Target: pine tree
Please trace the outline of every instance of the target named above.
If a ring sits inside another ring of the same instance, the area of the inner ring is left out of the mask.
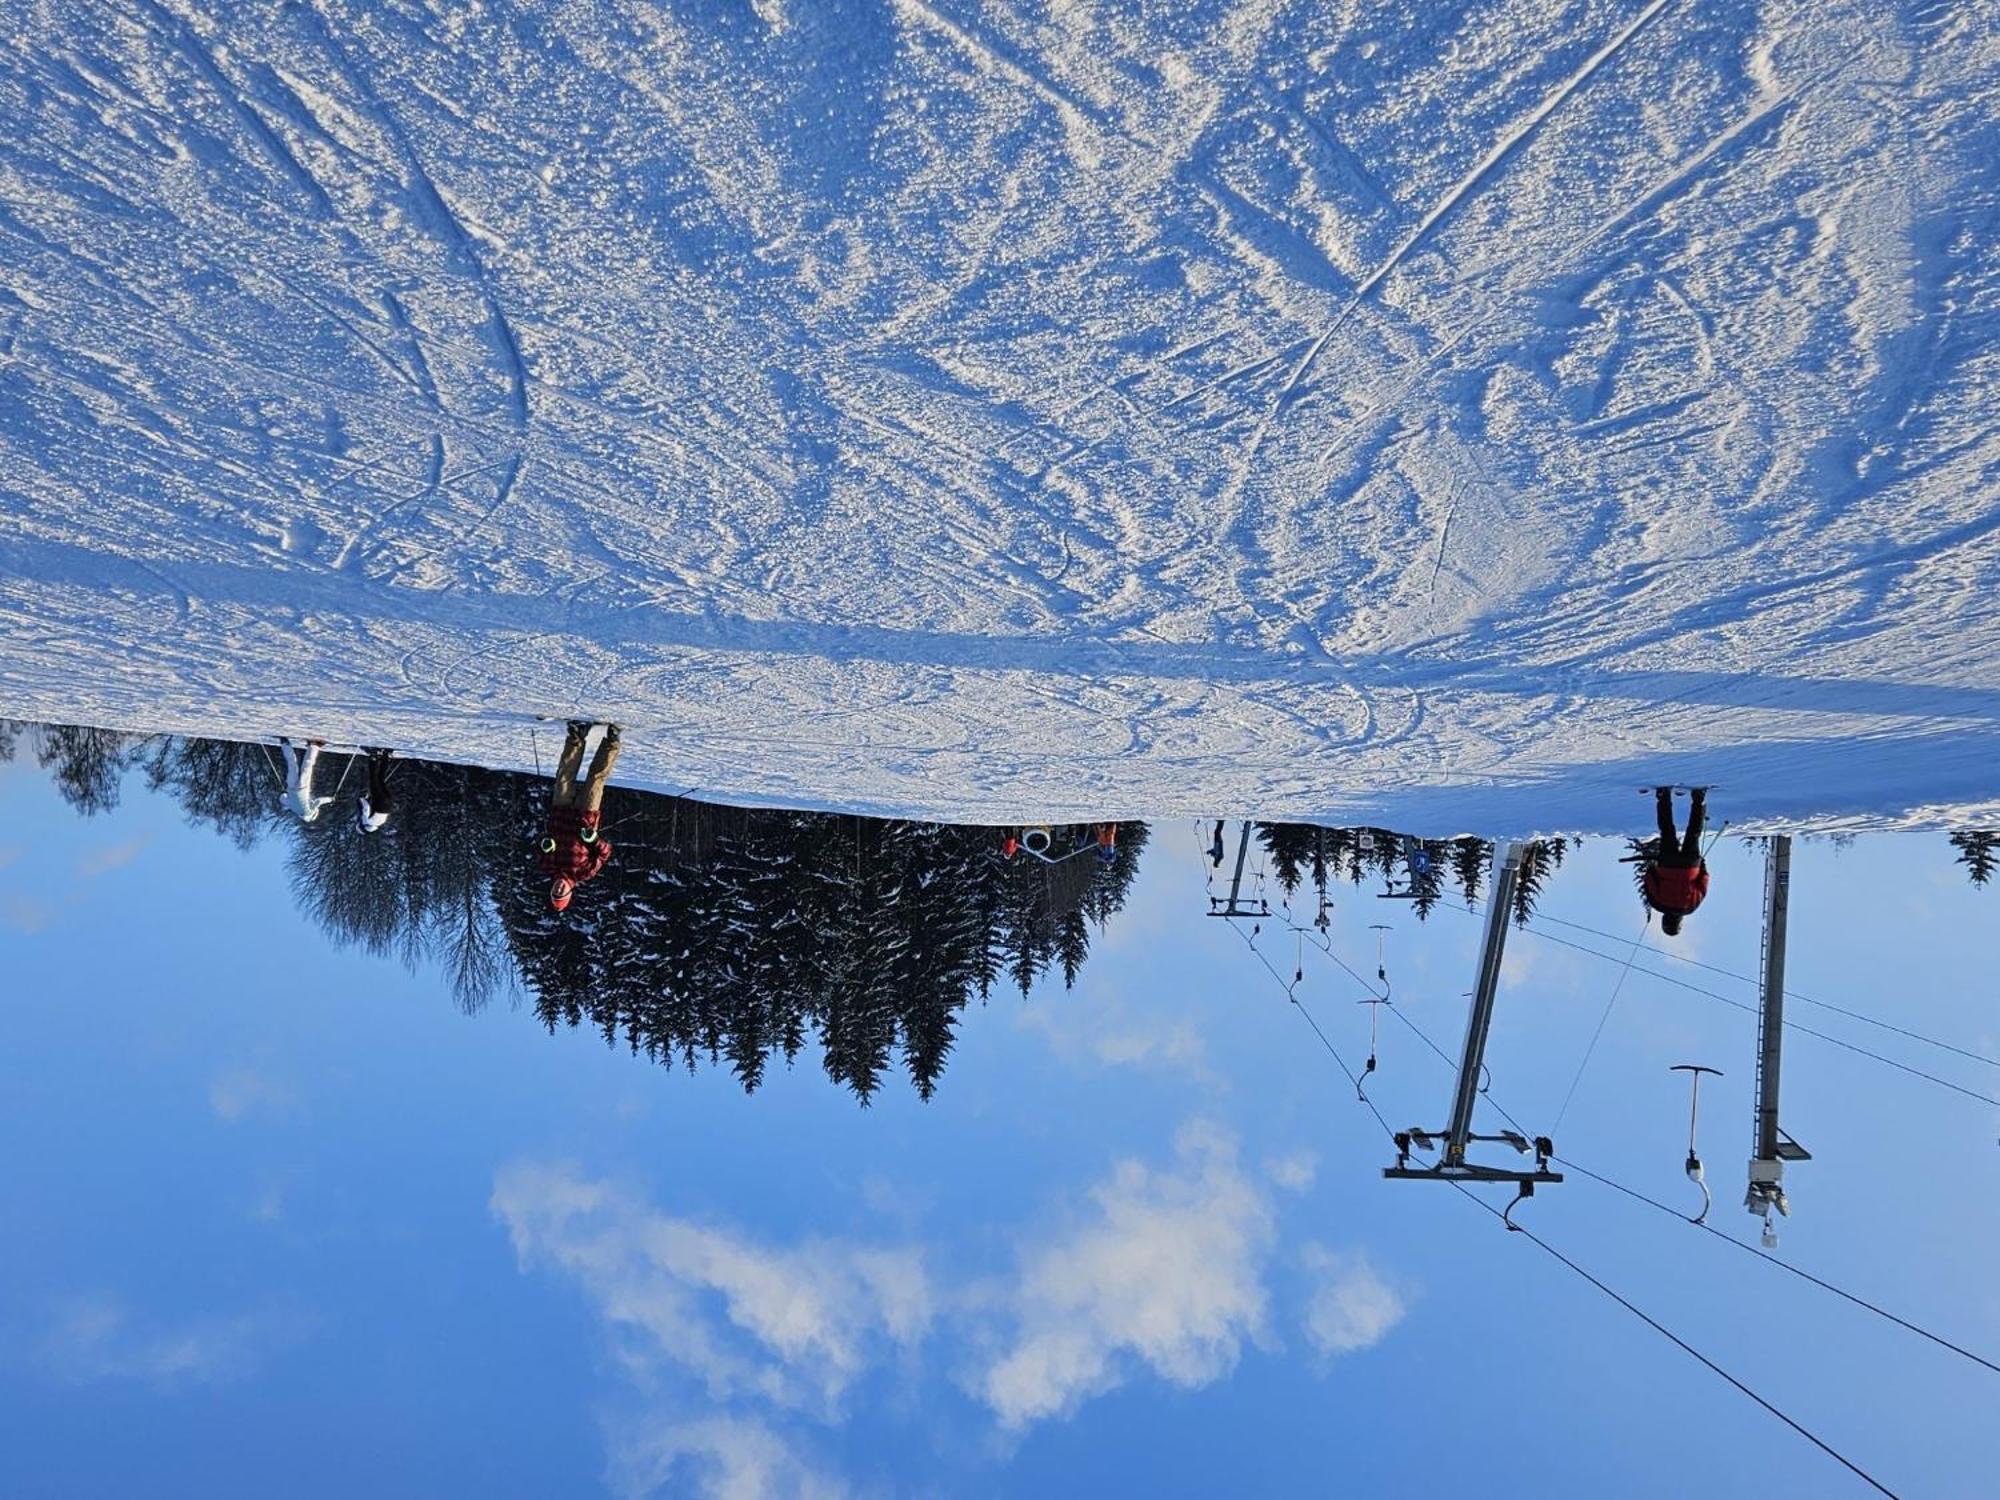
[[[1290,823],[1260,823],[1255,825],[1256,836],[1270,861],[1272,872],[1287,898],[1296,891],[1313,853],[1315,829],[1310,825]]]
[[[1056,939],[1056,954],[1062,970],[1066,989],[1073,989],[1088,952],[1088,934],[1084,912],[1080,909],[1066,915],[1058,924]]]
[[[1513,894],[1512,913],[1517,926],[1525,927],[1531,917],[1547,879],[1561,864],[1566,853],[1568,840],[1561,838],[1530,841],[1525,847]]]
[[[1983,887],[1989,882],[2000,863],[2000,832],[1975,830],[1951,833],[1948,840],[1957,852],[1955,859],[1966,867],[1968,877],[1975,886]]]
[[[1472,837],[1460,837],[1452,840],[1450,854],[1454,876],[1466,905],[1476,911],[1483,894],[1494,851],[1491,841]]]

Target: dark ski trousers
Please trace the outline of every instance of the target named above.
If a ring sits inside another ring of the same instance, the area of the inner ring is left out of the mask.
[[[389,815],[392,811],[392,796],[389,784],[389,751],[380,749],[371,749],[367,752],[368,770],[367,798],[371,812],[380,815]]]
[[[1656,806],[1660,843],[1657,863],[1668,868],[1694,868],[1702,862],[1701,844],[1705,815],[1704,795],[1698,791],[1693,797],[1689,821],[1684,839],[1676,833],[1671,788],[1662,786],[1657,792]]]

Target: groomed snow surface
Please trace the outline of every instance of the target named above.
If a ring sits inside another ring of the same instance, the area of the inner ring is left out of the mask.
[[[2000,29],[1980,3],[1332,3],[1328,0],[754,0],[750,3],[12,0],[0,28],[0,712],[37,719],[251,736],[300,733],[532,769],[534,715],[615,717],[627,727],[621,777],[716,798],[964,819],[1233,813],[1488,833],[1642,827],[1641,784],[1710,781],[1739,825],[1939,825],[2000,817]]]

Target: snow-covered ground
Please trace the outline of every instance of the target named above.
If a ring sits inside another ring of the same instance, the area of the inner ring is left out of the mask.
[[[305,733],[532,768],[532,715],[602,714],[628,726],[622,774],[716,797],[964,818],[1237,812],[1494,832],[1643,825],[1642,782],[1718,781],[1738,822],[1941,823],[2000,817],[2000,33],[1989,5],[1966,3],[1336,3],[1332,0],[738,0],[717,4],[380,0],[0,0],[0,713],[226,734]]]

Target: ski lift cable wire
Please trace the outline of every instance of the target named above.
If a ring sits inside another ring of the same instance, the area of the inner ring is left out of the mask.
[[[1231,927],[1286,994],[1288,1000],[1296,1008],[1356,1091],[1359,1101],[1365,1103],[1388,1138],[1393,1141],[1395,1132],[1374,1102],[1368,1098],[1362,1088],[1360,1078],[1346,1062],[1306,1007],[1299,1000],[1249,935],[1230,923]]]
[[[1899,1318],[1887,1308],[1882,1308],[1869,1300],[1821,1278],[1787,1260],[1781,1260],[1766,1250],[1759,1250],[1747,1240],[1741,1240],[1711,1224],[1693,1220],[1669,1204],[1665,1204],[1656,1198],[1651,1198],[1636,1188],[1630,1188],[1615,1178],[1609,1178],[1600,1172],[1595,1172],[1566,1156],[1554,1156],[1553,1160],[1603,1184],[1608,1188],[1614,1188],[1629,1198],[1633,1198],[1685,1224],[1689,1224],[1721,1240],[1726,1240],[1747,1254],[1793,1274],[1841,1298],[1845,1298],[1859,1308],[1863,1308],[1901,1328],[1908,1328],[1912,1334],[1921,1334],[1931,1342],[1949,1350],[2000,1375],[2000,1365],[1953,1342],[1905,1318]],[[1394,1014],[1428,1046],[1448,1066],[1456,1066],[1444,1048],[1440,1048],[1416,1022],[1396,1011],[1395,1007],[1390,1005],[1390,1014]],[[1493,1105],[1509,1124],[1524,1134],[1530,1134],[1529,1128],[1513,1117],[1501,1101],[1488,1094],[1485,1101]]]
[[[1994,1107],[2000,1107],[2000,1098],[1985,1094],[1790,1019],[1785,1019],[1785,1027],[1831,1044],[1943,1088]],[[1636,964],[1635,971],[1712,999],[1745,1013],[1756,1015],[1756,1007],[1709,989]],[[1609,962],[1621,962],[1615,956],[1531,927],[1527,931],[1539,938]],[[1470,913],[1469,909],[1452,903],[1444,903],[1454,910]]]
[[[1901,1498],[1833,1447],[1684,1340],[1531,1231],[1513,1222],[1457,1181],[1450,1185],[1474,1205],[1502,1220],[1509,1230],[1519,1233],[1637,1317],[1733,1387],[1891,1500]],[[1303,1004],[1293,997],[1291,1002],[1356,1089],[1359,1101],[1365,1104],[1392,1142],[1395,1134],[1378,1107],[1360,1089],[1357,1078]],[[1248,934],[1238,934],[1282,989],[1285,985],[1280,974],[1267,960]]]
[[[1448,1067],[1455,1069],[1458,1063],[1397,1006],[1390,1005],[1390,1013],[1417,1036]],[[1480,1095],[1516,1130],[1525,1136],[1532,1136],[1538,1133],[1530,1130],[1490,1093],[1490,1070],[1482,1066],[1488,1077],[1479,1090]]]
[[[1529,1229],[1508,1220],[1497,1210],[1458,1183],[1451,1183],[1462,1195],[1485,1211],[1499,1217],[1509,1230],[1520,1234],[1654,1330],[1862,1480],[1879,1494],[1898,1500],[1897,1495],[1868,1472],[1639,1307]]]
[[[1626,959],[1569,1085],[1550,1131],[1551,1136],[1560,1129],[1614,1008],[1632,969],[1636,955],[1644,937],[1644,929],[1634,938]]]
[[[1731,1235],[1705,1222],[1693,1220],[1669,1205],[1559,1154],[1552,1158],[1560,1164],[1670,1216],[1725,1241],[1761,1261],[1767,1262],[2000,1375],[2000,1365],[1807,1271],[1793,1263]],[[1424,1032],[1406,1017],[1400,1018],[1448,1066],[1455,1066],[1450,1057]],[[1520,1132],[1530,1133],[1499,1101],[1488,1095],[1488,1102]]]
[[[1830,1002],[1826,1002],[1787,988],[1785,994],[1787,998],[1809,1004],[1995,1068],[2000,1068],[1999,1058],[1921,1033]],[[1697,967],[1754,986],[1757,980],[1693,956],[1641,943],[1643,951]],[[1536,918],[1612,941],[1623,941],[1614,935],[1593,927],[1544,913],[1538,913]]]
[[[1449,1065],[1455,1065],[1452,1058],[1446,1053],[1393,1003],[1386,980],[1379,991],[1363,976],[1337,954],[1328,939],[1312,944],[1316,949],[1337,965],[1373,999],[1388,1007],[1392,1015],[1413,1032],[1435,1053]],[[1518,1120],[1492,1099],[1489,1093],[1491,1069],[1482,1064],[1482,1081],[1478,1093],[1492,1101],[1496,1110],[1518,1130],[1528,1133]]]
[[[1387,988],[1377,989],[1375,983],[1370,981],[1332,950],[1330,940],[1324,945],[1314,943],[1328,957],[1369,994],[1375,998],[1385,1000],[1389,998]]]
[[[1636,1200],[1720,1239],[1762,1261],[1776,1266],[1859,1307],[1924,1338],[1996,1374],[2000,1374],[2000,1365],[1938,1334],[1817,1276],[1790,1262],[1760,1249],[1705,1222],[1697,1222],[1665,1203],[1567,1158],[1554,1157],[1564,1166]]]

